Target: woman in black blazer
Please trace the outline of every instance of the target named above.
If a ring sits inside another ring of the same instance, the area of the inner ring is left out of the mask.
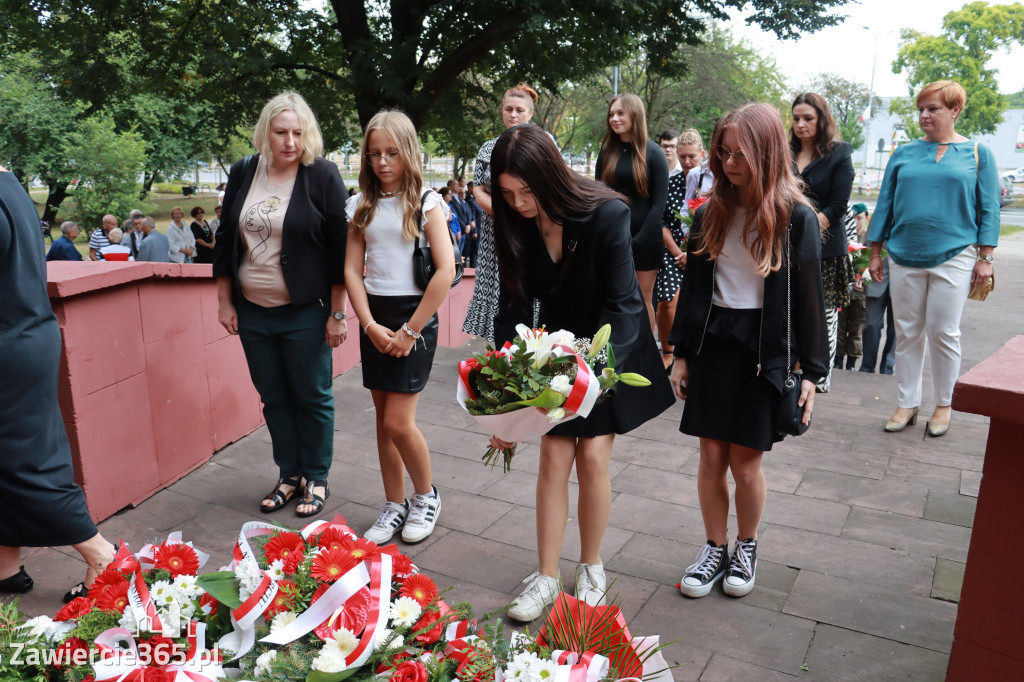
[[[669,170],[666,157],[659,145],[648,139],[645,109],[642,100],[634,94],[624,93],[611,100],[607,118],[607,130],[596,164],[596,178],[627,198],[630,211],[631,248],[636,275],[653,332],[655,325],[655,313],[652,301],[657,272],[662,263],[663,237],[661,222],[667,203]]]
[[[320,157],[323,146],[317,122],[306,102],[296,93],[283,93],[268,101],[253,132],[253,144],[261,153],[236,162],[231,169],[215,244],[213,273],[217,280],[219,320],[230,334],[239,334],[255,387],[259,390],[280,480],[259,505],[262,512],[273,512],[287,505],[304,483],[304,495],[296,510],[299,517],[319,514],[329,493],[327,478],[333,455],[334,409],[332,390],[332,350],[347,337],[344,267],[347,226],[344,208],[347,192],[336,165]]]
[[[805,93],[797,96],[793,103],[790,143],[794,159],[794,169],[804,182],[804,194],[814,205],[822,235],[821,257],[829,346],[829,373],[818,382],[818,392],[827,392],[830,387],[830,371],[835,358],[838,328],[838,310],[850,304],[849,286],[854,280],[852,264],[848,254],[843,217],[846,211],[855,175],[851,158],[851,145],[841,141],[828,103],[820,94]]]
[[[558,593],[558,563],[569,510],[568,478],[575,462],[580,488],[578,515],[581,539],[580,564],[576,573],[576,597],[593,605],[602,604],[606,583],[599,550],[610,512],[611,490],[608,467],[614,436],[634,429],[671,406],[673,398],[646,316],[630,254],[629,210],[616,192],[567,168],[554,141],[539,127],[520,125],[505,131],[494,148],[491,166],[496,250],[500,269],[499,309],[494,324],[497,345],[515,338],[516,323],[532,324],[532,300],[540,300],[540,323],[551,331],[566,329],[578,337],[592,337],[600,327],[609,322],[617,372],[637,372],[652,380],[652,385],[641,388],[618,385],[613,396],[596,406],[589,416],[558,425],[541,438],[537,515],[539,570],[526,579],[527,586],[511,605],[508,615],[520,621],[534,620]],[[502,447],[512,446],[492,437],[492,444]]]

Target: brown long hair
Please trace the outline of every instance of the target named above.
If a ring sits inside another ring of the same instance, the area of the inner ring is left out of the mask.
[[[547,133],[537,126],[529,124],[521,124],[507,129],[498,139],[491,156],[491,176],[493,185],[494,235],[502,288],[519,302],[526,298],[523,284],[526,255],[526,232],[537,229],[535,220],[525,218],[509,205],[500,190],[499,177],[506,173],[518,179],[530,189],[538,205],[553,222],[561,224],[568,220],[586,220],[604,203],[617,199],[625,201],[625,197],[601,183],[571,171],[565,163],[557,146]]]
[[[817,116],[817,123],[814,144],[817,156],[824,157],[831,153],[834,146],[841,141],[841,136],[827,100],[818,93],[809,92],[800,94],[795,98],[791,106],[791,110],[800,104],[807,104],[815,109]],[[791,126],[790,133],[790,145],[795,156],[799,152],[801,145],[800,139],[796,136]]]
[[[404,166],[400,197],[403,211],[403,236],[411,241],[420,233],[419,212],[423,182],[420,151],[415,128],[406,114],[397,110],[381,110],[368,122],[361,148],[361,162],[359,176],[360,199],[349,228],[361,233],[372,221],[379,201],[383,192],[380,181],[366,156],[371,131],[382,130],[393,138],[401,155]]]
[[[647,165],[646,159],[647,129],[646,115],[642,100],[636,94],[624,93],[613,98],[609,105],[608,112],[618,101],[631,119],[630,145],[633,149],[632,169],[633,181],[638,194],[645,197],[649,195]],[[606,134],[602,143],[603,165],[601,172],[601,179],[608,187],[613,185],[615,168],[621,154],[620,146],[615,142],[621,142],[621,138],[611,128],[606,115]]]
[[[777,109],[765,103],[751,103],[734,110],[721,119],[712,135],[710,165],[715,181],[707,204],[701,208],[703,212],[699,245],[695,252],[714,260],[721,254],[729,226],[741,202],[737,187],[730,182],[718,155],[725,131],[732,128],[739,137],[739,148],[751,169],[750,202],[742,241],[758,265],[757,273],[764,277],[780,268],[782,257],[782,241],[792,211],[797,204],[810,205],[801,190],[801,183],[792,170],[791,152],[786,140],[784,127]],[[748,234],[752,222],[757,235],[748,243]]]

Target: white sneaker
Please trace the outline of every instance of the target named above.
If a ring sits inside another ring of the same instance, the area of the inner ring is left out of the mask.
[[[371,528],[365,532],[364,537],[380,546],[390,541],[396,531],[404,524],[409,513],[409,502],[398,503],[386,501],[382,508],[379,516]]]
[[[606,604],[606,597],[607,585],[603,564],[581,564],[577,566],[575,579],[576,583],[575,598],[593,606],[601,606]]]
[[[544,575],[538,571],[533,573],[524,580],[526,587],[513,601],[510,605],[507,612],[510,618],[522,622],[529,622],[538,618],[543,612],[545,607],[553,604],[555,598],[559,593],[559,582],[557,578]]]
[[[432,493],[427,495],[415,494],[411,500],[409,513],[404,525],[401,536],[403,541],[411,544],[423,541],[433,532],[441,507],[441,499],[436,487],[432,486]]]

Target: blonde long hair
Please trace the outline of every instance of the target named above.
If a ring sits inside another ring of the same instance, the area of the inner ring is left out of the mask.
[[[712,136],[710,166],[715,180],[708,203],[704,206],[699,246],[694,252],[715,260],[721,254],[729,227],[735,212],[741,205],[738,188],[729,181],[718,154],[725,131],[731,128],[735,130],[739,139],[739,148],[751,169],[750,204],[743,233],[743,242],[758,266],[756,271],[763,277],[780,268],[782,261],[782,240],[792,212],[797,204],[810,205],[801,190],[801,184],[793,172],[790,150],[781,118],[777,110],[766,103],[751,103],[733,110],[720,121]],[[751,222],[757,230],[752,242],[747,242]]]
[[[609,112],[616,102],[621,102],[623,109],[631,117],[630,145],[634,151],[632,162],[632,176],[638,194],[645,197],[649,195],[646,155],[646,147],[648,138],[646,116],[643,102],[636,94],[624,93],[613,98],[609,105]],[[601,181],[610,187],[613,186],[615,169],[621,154],[621,147],[614,143],[622,140],[611,128],[606,114],[606,134],[602,143],[603,159],[603,167],[601,171]]]
[[[422,186],[422,166],[416,130],[408,116],[399,110],[381,110],[368,122],[361,148],[362,161],[358,178],[361,197],[350,225],[351,229],[359,233],[363,232],[373,219],[379,201],[383,192],[380,181],[366,157],[371,132],[378,130],[386,132],[395,142],[404,164],[404,168],[399,197],[401,201],[403,221],[403,237],[410,241],[420,234],[419,214]]]

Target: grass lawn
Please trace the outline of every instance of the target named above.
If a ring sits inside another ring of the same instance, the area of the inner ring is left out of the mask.
[[[1002,224],[1000,228],[1000,236],[1008,236],[1020,231],[1024,230],[1024,226],[1016,225]]]

